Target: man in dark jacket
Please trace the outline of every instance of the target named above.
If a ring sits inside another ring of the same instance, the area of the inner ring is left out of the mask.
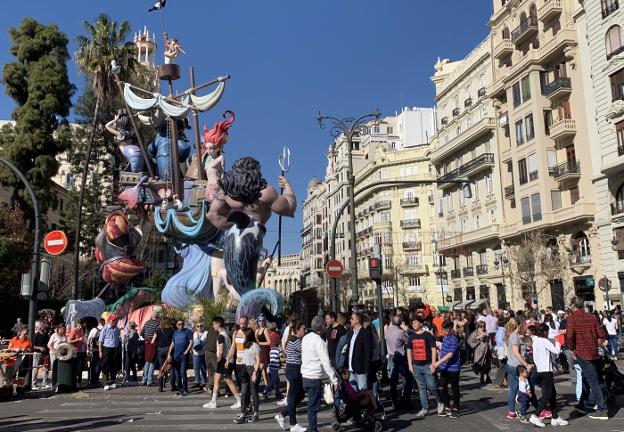
[[[362,326],[364,319],[362,313],[354,312],[351,317],[351,324],[352,328],[347,334],[345,364],[349,371],[349,381],[354,388],[361,391],[369,388],[367,376],[370,371],[372,355],[373,339],[371,332]]]

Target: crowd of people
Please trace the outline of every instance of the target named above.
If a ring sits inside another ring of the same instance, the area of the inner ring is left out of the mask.
[[[132,321],[120,332],[113,314],[89,330],[82,319],[68,330],[61,323],[48,335],[42,322],[36,323],[34,340],[30,342],[20,321],[15,326],[16,335],[10,342],[9,349],[33,352],[32,389],[54,388],[57,384],[58,348],[64,342],[72,345],[74,354],[72,360],[76,387],[80,387],[84,369],[88,370],[86,386],[97,387],[103,374],[103,390],[113,390],[119,385],[156,385],[161,393],[167,388],[182,397],[189,394],[187,367],[192,364],[192,387],[208,394],[204,409],[216,409],[227,396],[231,408],[238,411],[233,420],[237,423],[253,423],[260,417],[260,398],[274,398],[280,410],[274,418],[282,429],[289,427],[292,432],[317,432],[317,415],[323,400],[330,403],[334,396],[360,410],[364,417],[373,419],[383,408],[380,383],[386,379],[389,384],[389,400],[396,411],[415,410],[415,418],[431,415],[430,398],[434,399],[433,415],[456,419],[462,414],[460,373],[475,373],[482,386],[493,385],[508,389],[506,419],[543,427],[548,419],[552,425],[563,426],[569,423],[559,415],[555,373],[569,374],[579,403],[574,407],[593,419],[608,420],[607,404],[617,386],[624,387],[624,376],[617,372],[618,336],[621,332],[621,309],[590,314],[584,310],[582,300],[573,297],[568,311],[556,311],[551,306],[541,311],[529,308],[517,311],[484,308],[476,311],[440,312],[420,303],[412,310],[398,308],[387,314],[381,323],[370,313],[331,313],[313,318],[309,327],[294,314],[284,322],[270,322],[265,316],[243,317],[228,329],[223,317],[217,316],[209,323],[194,323],[191,329],[183,318],[173,322],[154,313],[139,331]],[[307,397],[307,429],[297,421],[297,408]],[[383,345],[379,340],[383,325]],[[122,382],[116,382],[121,369]],[[141,380],[137,371],[143,369]]]

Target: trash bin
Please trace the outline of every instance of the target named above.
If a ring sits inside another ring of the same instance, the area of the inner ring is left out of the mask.
[[[57,392],[61,392],[76,391],[76,377],[74,373],[74,364],[73,360],[57,360],[57,367],[58,368],[57,375]]]

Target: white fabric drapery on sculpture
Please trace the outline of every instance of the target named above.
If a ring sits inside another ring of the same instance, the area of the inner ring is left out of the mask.
[[[195,109],[201,112],[207,111],[214,107],[219,101],[223,95],[225,86],[225,82],[221,81],[213,92],[203,96],[198,96],[190,94],[186,92],[181,95],[179,106],[168,102],[166,98],[158,93],[153,93],[153,98],[144,98],[139,96],[132,91],[130,84],[125,83],[124,90],[124,97],[130,108],[139,111],[143,111],[156,110],[149,116],[142,115],[138,118],[146,125],[151,125],[162,122],[163,117],[163,113],[167,116],[174,118],[181,118],[186,117],[191,109]]]

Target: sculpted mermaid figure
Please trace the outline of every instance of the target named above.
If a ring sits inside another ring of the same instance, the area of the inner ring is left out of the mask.
[[[262,176],[259,162],[250,156],[234,161],[231,171],[225,173],[218,183],[220,189],[212,203],[208,215],[209,220],[215,227],[227,230],[222,240],[225,266],[228,280],[241,297],[237,315],[258,316],[263,307],[270,306],[273,313],[279,313],[283,305],[283,300],[275,290],[256,289],[256,275],[258,268],[258,262],[263,245],[263,238],[266,231],[265,225],[273,213],[292,218],[296,209],[296,197],[288,180],[281,175],[277,181],[284,192],[281,196]]]

